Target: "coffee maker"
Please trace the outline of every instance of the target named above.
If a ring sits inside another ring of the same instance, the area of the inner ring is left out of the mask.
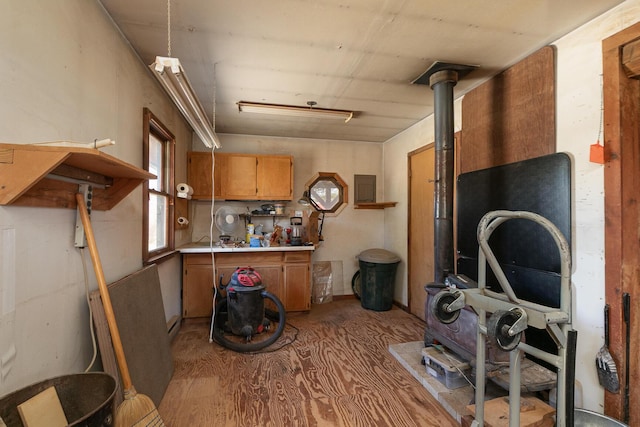
[[[290,222],[291,226],[290,241],[291,246],[301,246],[303,243],[303,236],[302,217],[291,217]]]

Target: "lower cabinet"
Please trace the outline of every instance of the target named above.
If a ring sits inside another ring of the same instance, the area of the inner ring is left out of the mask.
[[[257,252],[223,253],[214,253],[215,265],[215,276],[213,272],[210,254],[183,254],[183,317],[207,317],[212,315],[213,287],[213,279],[217,287],[221,277],[224,284],[228,283],[236,268],[249,266],[253,268],[261,275],[263,286],[283,303],[286,311],[308,311],[311,307],[311,251],[269,251]],[[275,305],[270,301],[266,301],[265,307],[275,309]]]
[[[282,300],[287,311],[305,311],[310,310],[311,306],[310,252],[307,251],[303,252],[284,252],[284,265],[283,263],[284,274],[282,294]]]
[[[210,254],[189,254],[183,256],[183,267],[182,314],[184,318],[199,317],[207,317],[212,315],[213,294],[214,288],[212,263]]]

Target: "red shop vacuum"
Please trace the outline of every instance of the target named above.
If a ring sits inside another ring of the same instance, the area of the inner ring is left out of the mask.
[[[260,350],[276,342],[284,330],[286,319],[285,311],[282,303],[277,297],[266,290],[259,273],[250,267],[240,267],[235,270],[227,284],[223,284],[223,274],[219,280],[219,288],[222,294],[227,293],[216,305],[216,309],[213,318],[213,340],[225,347],[237,352],[250,352]],[[265,307],[265,299],[270,300],[275,305],[275,310]]]

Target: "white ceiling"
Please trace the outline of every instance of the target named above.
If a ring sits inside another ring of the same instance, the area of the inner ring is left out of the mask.
[[[157,56],[168,56],[168,35],[171,39],[171,56],[179,58],[207,113],[214,119],[216,132],[222,133],[383,142],[433,113],[433,92],[428,86],[410,84],[436,61],[477,65],[477,69],[458,82],[454,94],[456,98],[532,53],[618,4],[621,0],[240,0],[170,0],[171,32],[167,28],[168,10],[167,0],[100,0],[145,64],[151,64]],[[236,103],[241,100],[306,106],[307,101],[317,101],[317,107],[353,110],[357,116],[348,123],[246,113],[239,113]]]

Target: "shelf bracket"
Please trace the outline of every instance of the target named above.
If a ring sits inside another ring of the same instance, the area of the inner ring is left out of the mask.
[[[85,230],[78,211],[76,214],[76,220],[75,233],[74,246],[78,248],[82,248],[86,247],[86,239]],[[91,210],[93,193],[93,186],[86,184],[79,184],[78,192],[83,195],[84,201],[89,215],[91,214]]]

